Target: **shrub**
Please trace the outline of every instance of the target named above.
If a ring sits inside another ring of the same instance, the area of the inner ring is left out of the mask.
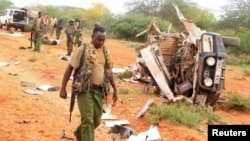
[[[37,56],[31,56],[28,60],[31,62],[33,62],[37,61]]]
[[[154,107],[150,109],[150,114],[151,114],[160,119],[167,119],[171,122],[177,124],[183,125],[189,127],[194,127],[198,124],[205,120],[208,120],[218,122],[222,122],[220,116],[213,113],[213,109],[211,107],[199,106],[190,104],[178,103],[173,103],[171,104],[167,104],[159,106],[154,106]]]
[[[227,98],[228,100],[224,105],[224,107],[231,109],[242,110],[250,110],[250,98],[244,98],[238,94],[236,93],[229,93]]]

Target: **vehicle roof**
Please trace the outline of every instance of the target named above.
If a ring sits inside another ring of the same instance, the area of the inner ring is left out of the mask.
[[[4,10],[13,10],[20,11],[24,11],[26,10],[12,8],[9,8]]]

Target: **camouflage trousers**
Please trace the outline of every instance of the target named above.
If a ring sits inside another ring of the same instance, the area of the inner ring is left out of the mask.
[[[33,36],[32,38],[34,39],[34,50],[36,51],[40,51],[40,49],[42,38],[42,31],[32,31],[33,33],[32,32]]]
[[[61,30],[57,28],[56,29],[56,39],[59,40],[60,40],[61,32]]]
[[[74,132],[74,134],[76,137],[77,138],[82,140],[80,141],[94,141],[94,131],[100,124],[103,111],[103,99],[102,90],[100,89],[95,89],[91,88],[89,91],[83,92],[79,94],[78,94],[77,98],[79,110],[81,115],[81,122]]]
[[[79,47],[81,44],[81,42],[82,38],[81,40],[82,36],[81,38],[82,34],[81,31],[76,31],[75,36],[75,45],[77,45]]]
[[[67,42],[66,40],[67,48],[67,55],[70,56],[71,56],[71,54],[73,50],[74,41],[73,37],[68,37],[67,35]]]

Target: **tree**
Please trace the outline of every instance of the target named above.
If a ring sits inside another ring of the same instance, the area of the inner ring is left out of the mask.
[[[180,31],[181,31],[185,30],[183,25],[179,19],[173,6],[173,4],[177,4],[179,8],[185,17],[185,18],[189,20],[193,20],[198,26],[205,29],[211,27],[211,26],[215,20],[215,19],[212,13],[205,9],[200,9],[196,3],[191,2],[188,0],[137,0],[131,0],[125,4],[130,11],[127,13],[134,13],[139,14],[143,16],[152,16],[161,18],[168,21],[172,23],[174,28],[175,27]]]
[[[224,14],[222,15],[218,25],[221,29],[231,29],[235,31],[236,32],[238,31],[240,27],[245,27],[248,29],[250,29],[250,0],[240,0],[236,1],[232,0],[228,0],[230,1],[222,8]]]
[[[1,2],[0,7],[0,14],[1,14],[6,10],[4,9],[8,8],[15,6],[13,4],[10,0],[0,0],[0,4]]]
[[[160,9],[160,5],[164,2],[161,0],[132,0],[127,2],[126,1],[125,5],[129,10],[128,14],[129,13],[138,14],[142,14],[144,16],[155,16],[159,13]]]

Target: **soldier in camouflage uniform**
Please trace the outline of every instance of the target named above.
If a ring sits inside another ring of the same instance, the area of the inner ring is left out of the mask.
[[[61,98],[66,99],[67,97],[66,86],[71,75],[74,70],[74,75],[72,87],[72,91],[77,94],[77,98],[78,106],[80,112],[81,118],[81,122],[74,132],[77,140],[75,141],[94,141],[94,131],[100,124],[103,111],[103,103],[105,95],[105,86],[107,86],[107,83],[110,83],[113,89],[113,104],[115,104],[118,98],[116,85],[114,80],[112,71],[113,63],[112,58],[108,49],[104,44],[106,36],[105,28],[100,27],[95,27],[92,34],[92,39],[90,43],[85,43],[77,49],[72,56],[64,74],[61,86],[60,95]]]
[[[74,20],[70,19],[72,20],[69,20],[69,24],[66,28],[65,32],[67,39],[66,43],[67,45],[67,55],[70,56],[71,56],[72,50],[73,50],[74,40],[75,33]]]
[[[40,49],[42,37],[43,34],[42,34],[44,26],[44,24],[42,16],[42,12],[39,11],[38,13],[38,17],[35,18],[33,24],[32,29],[31,33],[32,31],[32,36],[34,37],[31,37],[35,40],[33,40],[34,42],[34,46],[35,46],[33,51],[41,52],[40,51]]]
[[[60,40],[60,35],[62,34],[61,31],[63,28],[63,19],[61,18],[60,17],[56,24],[56,39],[59,40]]]
[[[82,43],[81,39],[82,41],[82,32],[81,34],[82,29],[82,25],[79,19],[77,17],[75,20],[75,31],[76,29],[75,36],[75,46],[79,47],[79,45],[80,47]]]

